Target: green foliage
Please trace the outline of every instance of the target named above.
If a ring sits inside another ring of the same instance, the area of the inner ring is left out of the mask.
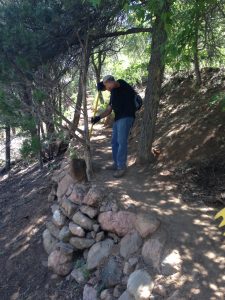
[[[36,156],[39,153],[40,149],[40,144],[37,137],[34,137],[29,139],[29,138],[24,140],[20,149],[20,153],[22,158],[25,160],[29,159]]]
[[[221,93],[217,93],[212,96],[210,100],[210,105],[218,105],[218,104],[222,107],[222,111],[224,111],[225,113],[225,93],[223,92],[219,92]]]

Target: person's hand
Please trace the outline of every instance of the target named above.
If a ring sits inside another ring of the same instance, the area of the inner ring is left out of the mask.
[[[100,116],[96,116],[91,118],[91,122],[93,125],[100,121],[101,117],[100,119]]]

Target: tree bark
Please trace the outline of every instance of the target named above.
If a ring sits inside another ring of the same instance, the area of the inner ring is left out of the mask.
[[[90,145],[90,140],[89,131],[88,120],[87,99],[86,95],[87,83],[87,77],[88,69],[90,58],[90,54],[91,50],[88,37],[88,33],[84,42],[84,43],[80,40],[81,47],[82,47],[81,68],[81,77],[82,95],[82,99],[84,118],[84,137],[85,141],[84,150],[84,155],[86,164],[87,172],[87,179],[90,181],[93,175],[92,161]]]
[[[197,13],[196,12],[195,26],[194,41],[193,45],[194,59],[194,68],[196,79],[196,85],[199,86],[200,86],[202,82],[201,78],[200,67],[199,61],[198,48],[198,37],[199,17]]]
[[[11,165],[11,139],[10,126],[8,125],[6,125],[5,130],[6,137],[5,142],[5,147],[6,151],[5,152],[6,157],[5,162],[6,160],[5,167],[7,173],[10,169]]]
[[[161,93],[161,86],[163,78],[165,66],[165,49],[167,40],[167,36],[165,20],[165,14],[168,14],[170,10],[170,1],[166,0],[156,15],[155,21],[153,25],[152,39],[151,50],[151,56],[149,64],[148,73],[148,79],[145,94],[144,109],[144,113],[141,125],[141,133],[139,142],[138,155],[139,162],[142,163],[148,162],[152,160],[153,156],[151,149],[155,134],[155,127],[157,116],[158,107],[160,99]]]
[[[73,125],[71,129],[74,133],[75,132],[78,126],[80,118],[82,103],[82,96],[83,98],[82,91],[82,71],[80,71],[79,78],[78,91],[76,104],[75,109],[73,120],[73,122],[72,120]]]

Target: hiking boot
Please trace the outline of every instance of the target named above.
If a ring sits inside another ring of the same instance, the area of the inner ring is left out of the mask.
[[[118,169],[113,175],[113,177],[118,178],[119,178],[123,176],[124,176],[124,175],[126,171],[126,169]]]
[[[113,164],[106,166],[105,169],[106,170],[116,171],[117,170],[117,166],[114,164]]]

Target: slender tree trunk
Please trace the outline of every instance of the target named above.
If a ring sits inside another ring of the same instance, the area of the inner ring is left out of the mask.
[[[200,67],[199,61],[198,48],[198,35],[199,19],[198,14],[196,14],[195,27],[195,33],[193,46],[194,58],[194,68],[196,79],[196,85],[199,86],[200,86],[202,82],[201,78]]]
[[[11,165],[11,137],[10,126],[8,125],[6,125],[5,130],[5,136],[6,134],[5,143],[5,149],[6,149],[5,153],[6,157],[5,162],[6,160],[5,168],[7,173],[10,169]]]
[[[90,181],[93,175],[92,161],[90,145],[89,127],[88,124],[89,124],[88,119],[87,96],[86,98],[87,81],[87,77],[88,69],[90,58],[90,46],[88,38],[88,34],[84,42],[84,44],[80,39],[80,43],[82,48],[81,69],[81,75],[82,95],[82,99],[84,118],[84,140],[85,138],[84,153],[87,171],[87,177],[89,181]]]
[[[169,13],[170,7],[169,0],[164,1],[164,5],[160,8],[153,25],[152,40],[151,51],[151,55],[148,72],[148,76],[147,87],[145,93],[144,110],[144,114],[141,125],[141,133],[139,142],[138,155],[139,161],[142,163],[147,162],[152,160],[153,156],[151,150],[154,139],[155,131],[155,127],[157,116],[158,107],[160,99],[161,93],[161,86],[163,78],[165,65],[165,50],[167,39],[167,34],[165,24],[165,15]]]
[[[73,132],[76,131],[77,128],[79,123],[81,111],[82,103],[82,97],[83,99],[82,90],[82,71],[80,71],[79,77],[78,90],[77,99],[75,109],[73,120],[73,127],[71,129]]]

